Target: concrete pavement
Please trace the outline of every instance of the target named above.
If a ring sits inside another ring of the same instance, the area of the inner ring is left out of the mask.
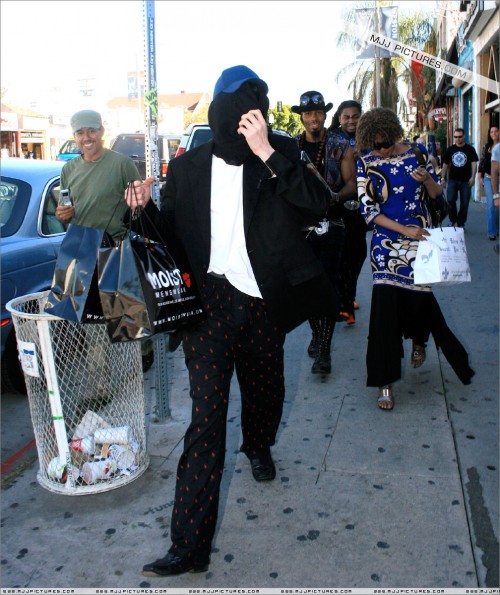
[[[467,348],[476,374],[470,386],[463,386],[430,340],[425,365],[416,371],[409,366],[409,343],[402,380],[395,386],[396,405],[391,413],[376,409],[376,390],[366,388],[365,357],[371,286],[370,265],[366,262],[359,281],[357,323],[351,328],[338,323],[334,336],[333,373],[324,379],[309,374],[312,361],[306,354],[310,329],[304,324],[286,338],[286,405],[274,453],[278,473],[275,481],[261,485],[253,480],[247,458],[238,452],[240,437],[238,384],[234,381],[228,418],[227,455],[221,495],[219,523],[208,573],[146,579],[140,573],[143,564],[163,555],[169,546],[170,518],[174,492],[175,472],[191,408],[181,349],[168,358],[171,418],[161,423],[155,420],[154,372],[146,373],[145,384],[151,465],[143,476],[123,487],[96,495],[68,497],[47,491],[36,482],[37,463],[23,470],[2,492],[2,587],[89,588],[277,588],[336,587],[340,588],[427,587],[455,589],[498,586],[498,396],[498,258],[487,238],[484,205],[472,203],[465,233],[472,273],[472,283],[435,290],[448,324]]]

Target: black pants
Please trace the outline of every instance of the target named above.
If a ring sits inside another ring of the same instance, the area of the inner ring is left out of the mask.
[[[264,451],[274,444],[282,413],[284,399],[283,348],[286,334],[269,323],[263,300],[245,295],[237,290],[226,280],[208,276],[200,294],[207,313],[207,319],[196,328],[184,334],[183,344],[189,376],[192,411],[191,423],[185,434],[183,451],[178,466],[174,506],[171,525],[172,551],[179,555],[196,555],[199,559],[209,555],[217,520],[220,485],[224,466],[226,442],[226,423],[231,379],[235,368],[242,398],[241,420],[243,439],[241,450],[249,456]]]
[[[343,217],[346,227],[346,233],[341,265],[341,311],[347,312],[353,314],[357,288],[357,281],[367,255],[366,237],[367,227],[363,217],[359,211],[347,211]]]
[[[344,247],[346,232],[344,224],[340,225],[331,223],[328,232],[318,236],[314,231],[307,232],[307,239],[313,249],[314,253],[321,262],[330,280],[338,295],[339,301],[342,290],[342,256]],[[337,318],[338,313],[338,309],[332,313],[332,318]],[[337,306],[340,308],[340,301]]]
[[[374,285],[372,295],[367,354],[366,358],[367,366],[367,386],[374,386],[379,387],[395,382],[401,378],[401,360],[404,355],[403,346],[403,338],[411,339],[417,344],[426,346],[431,330],[431,321],[430,312],[438,305],[432,293],[419,292],[386,285]]]

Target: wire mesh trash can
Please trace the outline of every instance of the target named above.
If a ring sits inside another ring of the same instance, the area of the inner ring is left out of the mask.
[[[7,305],[7,310],[11,313],[16,333],[19,354],[25,378],[40,467],[37,476],[38,482],[48,490],[66,495],[81,495],[97,493],[120,487],[142,475],[149,463],[146,447],[146,436],[143,377],[140,342],[110,344],[105,324],[76,324],[43,312],[49,291],[14,298]]]

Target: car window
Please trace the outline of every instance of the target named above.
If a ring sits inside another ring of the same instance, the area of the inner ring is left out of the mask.
[[[168,145],[168,151],[169,159],[170,159],[174,158],[180,143],[180,138],[178,139],[167,139],[166,141]]]
[[[23,181],[6,177],[2,177],[0,184],[0,237],[7,237],[12,235],[17,232],[23,220],[28,206],[32,191],[31,186]]]
[[[145,145],[144,136],[118,136],[113,144],[112,150],[128,156],[143,159],[145,158]]]
[[[193,135],[193,139],[191,144],[190,149],[193,149],[206,143],[213,139],[213,134],[211,128],[200,128],[195,130]]]
[[[64,233],[67,229],[67,226],[58,220],[55,214],[55,210],[58,205],[60,190],[60,183],[58,181],[53,183],[47,190],[45,194],[42,210],[41,223],[41,233],[46,236]]]
[[[72,140],[69,140],[64,143],[59,152],[61,154],[69,154],[80,153],[76,141]]]

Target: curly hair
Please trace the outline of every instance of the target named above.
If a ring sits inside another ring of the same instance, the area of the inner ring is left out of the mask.
[[[372,149],[377,136],[381,137],[383,141],[387,141],[395,143],[402,139],[404,135],[404,131],[397,116],[391,109],[385,108],[374,108],[364,113],[359,120],[356,133],[356,145],[358,150],[362,151]]]

